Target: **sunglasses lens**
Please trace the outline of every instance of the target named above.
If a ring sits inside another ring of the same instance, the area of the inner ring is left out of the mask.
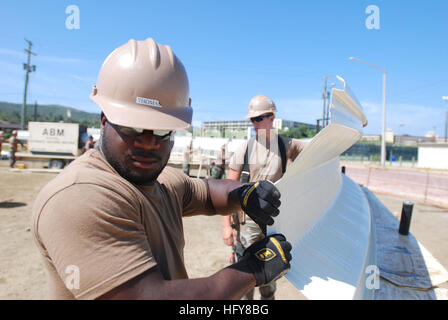
[[[268,118],[273,115],[271,112],[270,114],[262,115],[257,117],[251,118],[252,123],[253,122],[257,122],[257,123],[262,121],[266,118]]]
[[[153,134],[156,138],[160,140],[164,140],[168,139],[171,135],[172,131],[162,130],[152,130]]]
[[[151,130],[153,131],[153,135],[159,136],[163,137],[171,134],[171,131],[165,130]]]
[[[132,127],[117,126],[120,132],[127,136],[137,136],[143,133],[144,130],[143,129],[131,128]]]
[[[165,130],[148,130],[136,128],[114,125],[119,131],[121,133],[129,137],[135,137],[143,134],[145,132],[143,131],[148,131],[152,133],[158,140],[167,140],[171,135],[173,131]]]

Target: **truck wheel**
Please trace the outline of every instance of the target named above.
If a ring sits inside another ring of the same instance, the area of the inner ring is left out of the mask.
[[[49,169],[62,169],[65,165],[65,161],[60,159],[52,159],[50,160],[49,161],[49,166],[48,164]]]

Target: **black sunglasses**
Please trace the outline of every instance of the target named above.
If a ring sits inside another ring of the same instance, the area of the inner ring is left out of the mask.
[[[109,121],[108,121],[112,126],[116,128],[119,132],[128,137],[136,137],[141,135],[147,132],[151,133],[156,139],[160,141],[164,141],[168,140],[173,132],[174,131],[164,130],[149,130],[137,128],[127,127],[114,124]]]
[[[274,115],[272,114],[274,113],[268,113],[270,114],[261,115],[257,117],[251,118],[252,123],[253,122],[257,122],[257,123],[262,121],[266,118],[268,118]]]

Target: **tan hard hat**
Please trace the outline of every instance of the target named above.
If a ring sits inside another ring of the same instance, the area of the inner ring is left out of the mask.
[[[188,78],[183,64],[174,54],[169,46],[156,43],[152,38],[142,41],[137,41],[132,39],[126,44],[114,50],[105,60],[98,75],[97,83],[89,97],[98,104],[110,122],[119,125],[143,129],[168,130],[176,130],[187,129],[191,126],[192,115],[191,100],[189,96],[189,87]]]
[[[254,97],[253,97],[250,102],[248,106],[248,114],[245,118],[250,118],[257,117],[264,114],[272,112],[272,113],[277,112],[277,110],[275,104],[272,99],[266,96],[262,95],[258,95]]]

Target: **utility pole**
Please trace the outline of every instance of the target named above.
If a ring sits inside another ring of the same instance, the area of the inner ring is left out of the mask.
[[[321,129],[325,128],[329,123],[329,119],[330,99],[330,91],[327,91],[328,87],[328,79],[333,75],[328,75],[322,78],[323,81],[324,79],[324,91],[322,95],[323,103],[323,114],[322,118]],[[330,87],[334,87],[336,85],[333,83],[331,83]]]
[[[31,55],[37,56],[36,55],[36,54],[31,51],[32,43],[32,42],[26,39],[25,40],[28,44],[28,49],[24,49],[25,52],[28,53],[27,61],[26,65],[24,62],[23,67],[25,71],[26,69],[25,86],[24,93],[24,97],[21,115],[21,129],[25,131],[26,123],[25,125],[26,119],[26,111],[27,93],[29,77],[29,73],[37,71],[36,70],[36,66],[34,65],[30,65],[31,59]]]
[[[326,114],[326,126],[330,125],[329,124],[330,116],[329,112],[331,105],[330,107],[331,90],[327,91],[327,96],[326,94],[327,99]],[[330,87],[332,88],[335,87],[335,83],[331,83]]]
[[[34,121],[37,121],[37,101],[35,101],[34,106]]]
[[[327,113],[326,109],[328,92],[327,91],[327,81],[330,76],[328,75],[321,80],[324,80],[324,91],[322,95],[323,103],[323,109],[322,124],[321,128],[322,130],[325,126],[326,113]]]

